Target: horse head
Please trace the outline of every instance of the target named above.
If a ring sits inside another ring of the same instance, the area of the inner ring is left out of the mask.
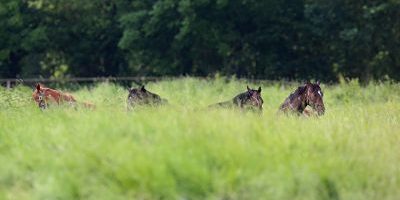
[[[47,108],[48,106],[46,98],[45,90],[43,88],[40,84],[36,84],[36,89],[33,94],[33,98],[37,103],[39,108],[43,110]]]
[[[127,100],[129,108],[130,107],[132,107],[137,104],[140,105],[146,104],[149,105],[157,105],[164,104],[168,102],[167,100],[163,99],[158,95],[150,92],[147,90],[146,90],[145,86],[142,86],[138,88],[131,88],[129,89],[128,100]]]
[[[315,110],[317,111],[318,115],[323,115],[325,112],[325,107],[323,101],[323,93],[320,87],[320,82],[318,81],[315,83],[307,82],[305,85],[306,90],[305,93],[305,103],[310,106]]]
[[[249,107],[255,108],[261,110],[262,110],[263,106],[263,102],[264,102],[261,96],[261,87],[260,87],[256,90],[249,88],[249,86],[247,86],[246,98],[244,102],[243,103],[244,106]]]

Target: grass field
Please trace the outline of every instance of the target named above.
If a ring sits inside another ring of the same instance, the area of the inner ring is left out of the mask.
[[[321,118],[278,115],[276,110],[289,93],[297,88],[298,84],[262,83],[248,83],[242,80],[227,80],[220,78],[209,80],[183,78],[147,84],[147,89],[169,100],[171,105],[157,108],[145,107],[130,113],[126,112],[127,89],[113,84],[100,84],[88,89],[84,87],[72,92],[79,100],[91,101],[97,105],[96,110],[74,109],[66,107],[55,107],[41,112],[30,99],[33,88],[19,87],[12,90],[0,89],[0,199],[207,199],[288,199],[292,200],[333,199],[370,200],[381,199],[400,199],[400,85],[393,83],[373,83],[362,87],[355,81],[334,85],[323,85],[326,114]],[[237,94],[246,90],[247,83],[254,88],[261,85],[263,89],[264,109],[263,115],[223,109],[210,110],[204,108],[210,104],[230,99]]]

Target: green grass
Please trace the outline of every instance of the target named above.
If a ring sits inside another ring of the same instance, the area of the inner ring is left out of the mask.
[[[400,85],[393,83],[374,83],[361,87],[357,81],[335,85],[322,85],[325,96],[326,114],[319,118],[313,118],[279,115],[277,109],[286,96],[298,86],[297,84],[282,85],[278,83],[249,83],[251,87],[263,86],[264,110],[263,115],[223,109],[210,110],[205,108],[210,104],[230,99],[246,89],[247,82],[235,79],[228,81],[222,78],[203,81],[192,77],[147,84],[147,89],[168,99],[171,105],[158,108],[145,107],[130,113],[126,112],[127,91],[122,87],[110,84],[100,84],[91,89],[83,88],[72,92],[78,99],[93,102],[97,107],[95,111],[56,106],[42,113],[31,100],[32,88],[18,87],[12,90],[0,89],[0,199],[291,199],[349,199],[353,200],[384,199],[398,199],[400,195]]]

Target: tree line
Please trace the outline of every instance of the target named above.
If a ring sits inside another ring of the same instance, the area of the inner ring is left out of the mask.
[[[21,77],[110,76],[144,76],[183,75],[206,76],[217,73],[224,75],[268,79],[317,79],[329,81],[335,81],[340,77],[358,78],[363,81],[386,79],[400,80],[400,0],[380,0],[372,1],[350,0],[158,0],[31,0],[1,0],[0,8],[0,77],[7,78]]]

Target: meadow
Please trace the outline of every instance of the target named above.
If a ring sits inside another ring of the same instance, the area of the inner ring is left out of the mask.
[[[221,78],[204,80],[189,77],[145,84],[147,89],[169,100],[170,105],[159,107],[143,107],[130,112],[126,111],[127,89],[113,83],[101,83],[91,87],[83,87],[70,91],[80,100],[96,103],[96,110],[73,109],[66,106],[54,107],[41,112],[30,98],[34,87],[20,86],[10,90],[0,88],[0,199],[213,199],[288,199],[293,200],[336,199],[366,200],[381,199],[400,199],[400,84],[390,82],[377,82],[362,86],[355,80],[332,85],[322,84],[326,113],[321,117],[286,116],[277,113],[279,105],[301,83],[263,82],[250,83],[244,80]],[[246,90],[246,84],[253,88],[261,86],[264,103],[263,115],[224,109],[206,109],[207,105],[229,99]]]

